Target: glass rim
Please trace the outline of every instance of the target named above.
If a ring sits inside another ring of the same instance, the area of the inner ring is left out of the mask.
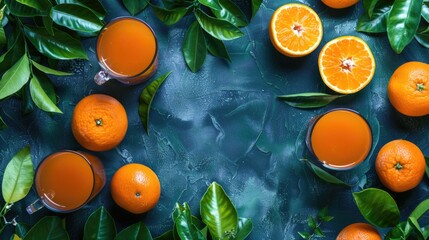
[[[155,63],[157,58],[158,52],[158,41],[154,31],[153,30],[148,23],[136,17],[130,16],[120,16],[122,17],[117,17],[112,19],[106,24],[103,27],[99,32],[97,38],[96,46],[95,51],[97,59],[98,64],[100,65],[102,69],[115,78],[124,79],[129,79],[138,77],[142,75],[148,71]],[[99,57],[98,50],[98,45],[100,41],[100,37],[102,33],[106,30],[106,28],[116,22],[125,19],[130,19],[138,21],[146,26],[150,30],[155,41],[155,52],[149,65],[143,70],[139,73],[135,75],[131,75],[129,76],[125,75],[121,75],[117,73],[107,66],[108,65],[103,64]]]
[[[96,178],[94,169],[92,164],[84,154],[80,152],[72,150],[59,150],[44,157],[37,167],[36,170],[34,185],[36,189],[36,192],[38,197],[45,207],[52,211],[60,213],[67,213],[75,211],[81,208],[87,204],[91,199],[91,195],[93,194],[95,188]],[[74,154],[79,156],[88,164],[90,168],[92,173],[93,181],[91,192],[85,202],[75,208],[67,210],[63,210],[57,209],[49,205],[47,202],[50,202],[40,195],[38,189],[36,185],[37,184],[36,180],[39,173],[39,169],[42,164],[43,164],[45,160],[52,156],[53,155],[58,154],[60,153],[69,153]]]
[[[358,166],[366,160],[370,154],[373,147],[373,130],[367,119],[360,113],[357,111],[353,109],[347,108],[334,108],[327,111],[317,115],[312,118],[309,123],[306,135],[305,141],[307,148],[311,153],[314,157],[316,157],[319,163],[324,167],[328,169],[340,171],[343,171],[350,170],[357,167]],[[319,159],[315,153],[314,154],[313,148],[311,142],[311,137],[315,126],[320,119],[327,114],[328,114],[336,111],[347,111],[355,114],[359,117],[364,120],[364,121],[368,127],[370,134],[370,147],[364,158],[356,164],[351,166],[341,167],[336,167],[325,164],[321,161]]]

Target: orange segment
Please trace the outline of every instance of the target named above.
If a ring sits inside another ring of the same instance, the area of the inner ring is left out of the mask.
[[[275,48],[284,55],[291,57],[301,57],[309,54],[317,48],[321,41],[323,34],[323,29],[321,20],[315,11],[309,7],[303,4],[291,3],[282,6],[275,11],[271,19],[269,29],[269,33],[271,41]]]
[[[329,88],[339,93],[345,94],[349,94],[357,92],[366,86],[373,79],[376,64],[372,53],[367,44],[360,38],[352,36],[343,36],[330,41],[322,49],[318,58],[319,69],[322,79]]]

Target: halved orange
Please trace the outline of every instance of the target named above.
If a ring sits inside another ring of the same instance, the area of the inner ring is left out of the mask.
[[[269,27],[269,35],[272,43],[279,52],[290,57],[301,57],[309,54],[315,50],[320,44],[323,34],[323,29],[321,20],[315,11],[306,5],[297,3],[290,3],[282,6],[276,10],[272,16]]]
[[[376,64],[371,50],[363,39],[353,36],[342,36],[328,42],[322,49],[319,55],[318,62],[319,70],[324,83],[331,89],[339,93],[346,94],[351,94],[359,91],[369,84],[373,77],[374,76]]]

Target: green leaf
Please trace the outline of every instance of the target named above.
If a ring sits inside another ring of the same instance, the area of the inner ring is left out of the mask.
[[[176,205],[175,210],[173,214],[175,226],[178,234],[181,240],[205,240],[205,237],[203,235],[192,222],[191,214],[189,206],[186,202],[182,206],[178,203],[176,203]]]
[[[429,22],[429,7],[428,5],[429,3],[425,3],[424,5],[423,3],[422,10],[421,14],[425,21],[428,22]]]
[[[334,184],[347,187],[351,187],[352,186],[348,184],[337,178],[319,167],[312,163],[306,159],[301,159],[312,171],[312,172],[322,180],[328,183]]]
[[[25,115],[26,115],[34,111],[34,110],[37,107],[33,101],[31,96],[29,83],[27,83],[20,91],[20,96],[22,100],[22,114]]]
[[[205,13],[198,9],[195,12],[195,16],[198,22],[203,29],[208,33],[214,37],[220,40],[231,40],[244,36],[244,32],[243,34],[237,27],[230,23],[224,20],[217,19],[209,16]]]
[[[2,186],[2,194],[5,201],[8,204],[14,203],[22,199],[27,195],[30,190],[33,183],[33,179],[34,173],[32,161],[29,147],[24,147],[13,157],[7,165],[3,175]]]
[[[199,26],[197,22],[193,22],[195,23],[191,24],[186,33],[182,51],[186,62],[188,66],[192,72],[197,72],[202,66],[205,60],[207,53],[207,48],[203,30]]]
[[[26,54],[26,49],[23,35],[16,25],[12,25],[13,29],[11,34],[10,34],[8,39],[9,43],[8,42],[9,48],[6,53],[0,56],[0,74],[1,74],[10,68],[25,54]]]
[[[43,18],[42,16],[43,25],[46,29],[46,30],[50,35],[54,35],[53,28],[53,21],[51,17],[49,16],[44,16]]]
[[[5,32],[2,26],[0,24],[0,49],[6,46],[7,41],[6,37]],[[0,21],[1,23],[1,19]]]
[[[252,19],[256,14],[260,7],[263,1],[264,0],[253,0],[251,1],[252,3],[251,7],[252,13],[252,17],[251,15]]]
[[[59,4],[73,4],[81,6],[86,7],[92,11],[97,15],[100,20],[103,20],[106,14],[106,10],[105,9],[99,0],[57,0],[55,1]]]
[[[106,210],[104,207],[100,207],[94,212],[89,216],[85,224],[84,230],[84,234],[83,239],[86,240],[104,240],[115,239],[116,233],[116,228],[114,220],[110,214]]]
[[[139,222],[130,226],[118,233],[118,234],[115,238],[115,240],[124,240],[137,239],[152,240],[152,237],[150,232],[143,222]]]
[[[310,234],[306,232],[298,232],[298,234],[299,234],[301,238],[306,239],[310,239]]]
[[[227,50],[223,42],[222,41],[217,39],[206,33],[204,35],[206,41],[207,49],[213,56],[222,58],[230,62],[231,62],[231,59]]]
[[[247,19],[245,15],[241,10],[233,1],[229,0],[218,0],[221,7],[222,8],[218,10],[216,9],[212,9],[213,14],[219,19],[221,19],[225,20],[238,27],[243,27],[248,25],[248,23]]]
[[[219,5],[218,1],[214,0],[198,0],[199,3],[212,9],[213,10],[221,10],[221,6]]]
[[[400,213],[397,205],[394,199],[385,191],[379,189],[373,188],[369,188],[359,192],[353,193],[353,196],[359,210],[365,219],[370,223],[379,227],[393,227],[399,223]]]
[[[25,35],[39,52],[48,57],[55,59],[63,60],[74,59],[88,59],[85,51],[80,41],[74,38],[68,34],[55,28],[53,30],[54,36],[48,33],[45,28],[24,26]]]
[[[328,209],[329,208],[325,207],[324,208],[319,211],[318,211],[317,215],[317,219],[324,222],[328,222],[332,220],[333,219],[335,218],[333,217],[328,215]]]
[[[153,239],[156,240],[172,240],[174,239],[173,234],[173,230],[170,230],[166,232],[159,236]]]
[[[237,232],[236,232],[234,240],[245,240],[252,231],[253,229],[253,224],[251,219],[245,218],[239,218],[237,228]]]
[[[5,3],[10,12],[14,15],[20,17],[26,17],[41,16],[45,16],[49,14],[49,11],[44,12],[28,6],[24,5],[20,3],[15,0],[4,0]]]
[[[100,31],[104,24],[98,17],[95,13],[88,9],[88,8],[77,5],[69,4],[61,4],[53,7],[50,14],[51,17],[56,24],[69,28],[69,29],[82,32],[93,33]]]
[[[429,48],[429,32],[426,32],[426,30],[423,32],[418,32],[415,36],[415,38],[419,43],[420,44],[424,47],[427,48]],[[429,28],[427,29],[428,31],[429,29]]]
[[[314,93],[311,92],[307,93],[303,93],[277,96],[277,98],[285,102],[289,105],[293,107],[300,108],[315,108],[322,107],[327,105],[331,102],[338,98],[345,96],[346,95],[331,95],[323,93]]]
[[[408,221],[412,227],[414,231],[417,235],[417,239],[415,240],[424,240],[425,238],[422,231],[420,226],[416,218],[412,217],[410,217],[409,216]]]
[[[147,134],[149,134],[149,130],[148,126],[150,113],[151,106],[154,98],[158,89],[166,79],[171,73],[172,72],[169,72],[154,80],[145,88],[143,90],[139,98],[139,113],[140,119],[144,127]]]
[[[6,129],[7,127],[6,123],[4,121],[1,117],[0,115],[0,131]]]
[[[10,240],[21,240],[23,239],[18,236],[19,235],[14,234],[10,237]]]
[[[312,218],[314,217],[310,215],[307,221],[308,221],[307,223],[309,228],[314,230],[315,229],[317,224],[314,218]]]
[[[29,7],[39,10],[43,12],[48,12],[49,10],[52,6],[51,2],[48,0],[15,0],[18,2]]]
[[[238,219],[237,212],[234,206],[226,194],[221,186],[214,181],[203,196],[200,202],[200,213],[202,220],[207,226],[211,235],[215,239],[219,239],[228,238],[229,234],[233,234],[237,231]]]
[[[51,97],[53,92],[55,94],[54,89],[52,83],[46,78],[40,78],[35,74],[33,74],[32,78],[30,81],[30,86],[29,84],[30,90],[31,98],[38,108],[42,109],[43,111],[55,113],[62,113],[62,112],[56,105],[56,96],[54,102]]]
[[[319,237],[324,237],[325,236],[321,229],[318,227],[314,229],[314,234]]]
[[[406,221],[398,224],[388,232],[384,239],[387,240],[403,240],[408,239],[408,238],[411,234],[413,230],[412,226],[410,225],[408,221]]]
[[[380,0],[365,0],[361,1],[363,2],[363,7],[365,11],[365,12],[368,16],[369,18],[373,18],[373,13],[376,6],[378,4]]]
[[[429,179],[429,157],[425,156],[426,166],[426,174]]]
[[[122,0],[123,3],[126,8],[131,15],[135,15],[145,9],[149,3],[149,0]]]
[[[29,61],[26,54],[24,54],[10,69],[5,72],[0,81],[0,99],[3,99],[15,93],[21,89],[28,81],[30,76],[30,72]]]
[[[23,239],[24,240],[39,240],[43,239],[56,240],[68,240],[69,238],[67,231],[64,228],[62,219],[56,216],[48,216],[44,217],[40,220],[31,228],[27,234]]]
[[[424,215],[429,209],[429,199],[427,199],[423,201],[411,212],[412,213],[408,216],[416,219],[418,219]],[[426,160],[428,161],[427,157]]]
[[[69,76],[74,74],[72,73],[64,72],[47,67],[42,65],[38,63],[33,60],[31,60],[32,65],[35,67],[39,70],[47,74],[49,74],[59,76]]]
[[[159,7],[155,5],[151,5],[153,10],[154,10],[155,14],[160,21],[167,25],[172,25],[180,21],[186,14],[188,10],[188,9],[183,7],[171,9],[167,9]]]
[[[397,53],[401,53],[406,46],[411,42],[415,35],[417,31],[421,17],[421,15],[423,0],[404,0],[400,1],[395,1],[388,17],[387,26],[387,31],[390,44],[393,50]]]
[[[356,30],[361,32],[374,33],[382,33],[387,31],[387,18],[389,15],[392,5],[389,0],[381,0],[375,9],[371,17],[367,14],[363,14],[359,19]]]
[[[188,7],[192,5],[192,3],[191,1],[177,0],[162,0],[162,1],[164,5],[167,9],[171,9],[183,7]]]

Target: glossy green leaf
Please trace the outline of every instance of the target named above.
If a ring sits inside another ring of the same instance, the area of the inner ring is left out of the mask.
[[[118,234],[114,239],[117,240],[124,240],[137,239],[152,240],[152,237],[150,232],[143,222],[139,222],[139,223],[134,224],[126,228],[120,232]]]
[[[24,31],[26,36],[37,50],[44,55],[51,58],[56,59],[62,60],[73,59],[88,59],[85,51],[80,41],[74,38],[68,34],[55,28],[53,30],[54,36],[48,33],[45,28],[24,26]]]
[[[186,33],[185,38],[182,49],[185,61],[192,72],[197,72],[202,66],[205,60],[207,53],[207,48],[203,30],[202,30],[198,24],[198,22],[194,22],[194,23],[190,25]]]
[[[39,10],[43,12],[48,12],[52,6],[51,2],[48,0],[15,0],[19,3],[35,9]]]
[[[423,0],[404,0],[400,1],[395,1],[390,12],[387,23],[387,31],[390,44],[393,50],[397,53],[401,53],[406,46],[412,41],[417,31],[420,22]]]
[[[18,28],[14,28],[11,33],[8,37],[8,44],[9,46],[7,52],[0,56],[0,74],[4,73],[4,72],[10,68],[25,54],[26,54],[25,46],[24,37],[22,33]],[[14,25],[11,26],[15,27]]]
[[[27,224],[22,222],[18,222],[16,226],[15,227],[15,234],[21,238],[25,238],[24,237],[28,232],[29,231],[31,226]]]
[[[245,218],[239,218],[237,228],[237,232],[236,232],[234,240],[245,240],[253,230],[253,224],[251,219]]]
[[[213,10],[221,10],[221,6],[219,5],[218,1],[214,0],[198,0],[199,3],[212,9]]]
[[[6,129],[7,127],[6,123],[4,121],[1,117],[0,115],[0,131]]]
[[[363,0],[362,3],[363,3],[363,7],[365,11],[365,12],[368,16],[368,17],[372,19],[373,17],[373,13],[376,6],[380,1],[381,0]]]
[[[226,48],[224,43],[220,40],[217,39],[206,33],[204,35],[206,41],[207,49],[213,56],[222,58],[230,62],[231,62],[231,59],[229,54]]]
[[[153,239],[156,240],[172,240],[174,239],[173,234],[173,230],[170,230],[166,232],[159,236]]]
[[[89,216],[85,224],[84,230],[84,234],[83,239],[86,240],[106,240],[115,239],[116,233],[116,228],[114,220],[110,214],[106,210],[104,207],[100,207],[94,212]]]
[[[57,70],[44,66],[32,60],[31,61],[32,65],[39,70],[47,74],[49,74],[59,76],[69,76],[74,74]]]
[[[306,232],[303,232],[299,231],[298,234],[302,239],[310,239],[310,234]]]
[[[180,21],[186,14],[188,10],[188,9],[183,7],[171,9],[162,8],[155,5],[151,5],[153,10],[154,10],[155,14],[160,21],[167,25],[172,25]]]
[[[7,41],[5,33],[4,28],[0,26],[0,49],[6,46]]]
[[[317,166],[306,159],[301,159],[310,169],[315,175],[325,182],[333,184],[347,187],[351,187],[352,186],[346,183],[334,176]]]
[[[49,34],[54,35],[53,28],[53,21],[51,17],[49,16],[44,16],[43,18],[42,16],[43,25],[46,29],[46,30]]]
[[[419,240],[425,240],[425,238],[421,229],[420,225],[417,220],[413,217],[409,217],[408,220],[409,223],[412,227],[416,236],[412,239]]]
[[[173,215],[176,230],[181,240],[205,240],[205,237],[203,235],[192,222],[192,217],[189,206],[186,202],[182,205],[176,202],[176,206]]]
[[[106,14],[106,10],[105,9],[99,0],[57,0],[55,1],[59,4],[73,4],[81,6],[86,7],[92,11],[97,15],[100,20],[103,20]]]
[[[151,106],[154,98],[158,89],[166,79],[171,73],[172,72],[169,72],[154,80],[145,88],[143,90],[139,98],[139,115],[142,123],[147,134],[149,133],[149,129],[148,127],[150,112]]]
[[[252,6],[251,4],[252,15],[252,19],[255,16],[259,9],[263,1],[264,0],[251,0]]]
[[[353,193],[353,196],[359,210],[365,219],[370,223],[376,226],[381,227],[393,227],[399,223],[400,213],[397,205],[394,199],[386,191],[374,188],[369,188],[359,192]]]
[[[122,0],[123,3],[126,8],[131,15],[135,15],[145,9],[149,3],[149,0]]]
[[[62,111],[56,106],[56,102],[52,101],[53,100],[49,97],[49,93],[51,93],[54,91],[52,83],[45,78],[38,78],[34,73],[30,81],[30,85],[29,85],[31,97],[36,106],[44,111],[48,112],[57,113],[62,113]]]
[[[34,172],[29,147],[24,147],[13,157],[7,165],[3,175],[2,186],[2,195],[6,203],[8,204],[16,202],[24,198],[28,193],[31,188],[33,182]]]
[[[300,108],[315,108],[322,107],[327,105],[336,99],[344,96],[346,95],[331,95],[323,93],[314,93],[308,92],[310,93],[303,93],[277,96],[277,98],[285,102],[289,105],[293,107]]]
[[[326,207],[322,208],[322,209],[318,211],[317,215],[317,219],[320,221],[324,222],[328,222],[332,220],[333,219],[335,218],[333,216],[329,216],[328,213],[328,209],[329,208]]]
[[[24,54],[10,69],[5,72],[0,81],[0,99],[3,99],[15,93],[21,89],[28,81],[30,76],[30,72],[29,61],[26,54]]]
[[[23,239],[18,236],[19,235],[14,234],[10,237],[10,240],[21,240]]]
[[[68,240],[69,238],[68,234],[63,225],[63,223],[62,219],[56,216],[47,216],[45,217],[44,217],[40,220],[31,228],[27,234],[23,239],[24,240],[39,240],[43,239],[56,240]]]
[[[104,24],[98,17],[95,13],[88,9],[88,8],[77,5],[71,4],[61,4],[53,7],[50,15],[54,22],[59,25],[66,27],[72,30],[83,32],[94,33],[100,31]]]
[[[197,9],[195,12],[195,16],[198,22],[203,29],[208,33],[214,37],[220,40],[231,40],[244,36],[244,32],[243,34],[237,27],[230,23],[224,20],[217,19],[209,16],[205,13],[200,10]]]
[[[429,22],[429,6],[427,4],[423,4],[422,9],[422,10],[421,14],[425,21],[428,22]]]
[[[4,0],[5,3],[10,12],[14,15],[20,17],[26,17],[41,16],[45,16],[49,14],[49,11],[44,12],[40,10],[30,7],[20,3],[15,0]]]
[[[33,101],[31,96],[30,89],[30,85],[28,82],[20,91],[20,96],[22,100],[21,109],[22,107],[22,114],[25,115],[26,115],[34,111],[37,107]]]
[[[384,239],[387,240],[401,240],[408,239],[408,238],[411,234],[413,229],[411,225],[410,225],[408,221],[406,221],[400,223],[391,229],[386,235]]]
[[[314,217],[310,215],[308,219],[307,220],[307,224],[309,228],[313,230],[315,229],[317,224],[314,218],[312,218]]]
[[[417,220],[425,214],[429,209],[429,199],[425,199],[427,200],[422,201],[412,212],[409,216],[410,217],[417,219]],[[426,157],[427,161],[429,160]]]
[[[237,231],[238,221],[238,217],[237,212],[234,206],[225,192],[221,186],[214,181],[203,196],[200,202],[200,213],[202,220],[207,226],[211,235],[215,239],[228,239],[229,234],[233,234]]]
[[[386,32],[387,30],[387,18],[389,15],[392,5],[388,0],[381,0],[377,6],[373,11],[372,17],[371,17],[367,14],[363,14],[359,19],[356,30],[361,32],[374,33],[379,33]]]
[[[429,48],[429,28],[428,28],[420,32],[418,32],[415,36],[415,38],[418,42],[420,44],[424,47],[427,48]]]
[[[243,27],[248,25],[248,23],[247,19],[245,15],[237,5],[231,0],[218,0],[221,7],[222,8],[218,10],[216,9],[212,9],[213,14],[219,19],[221,19],[225,20],[238,27]]]

